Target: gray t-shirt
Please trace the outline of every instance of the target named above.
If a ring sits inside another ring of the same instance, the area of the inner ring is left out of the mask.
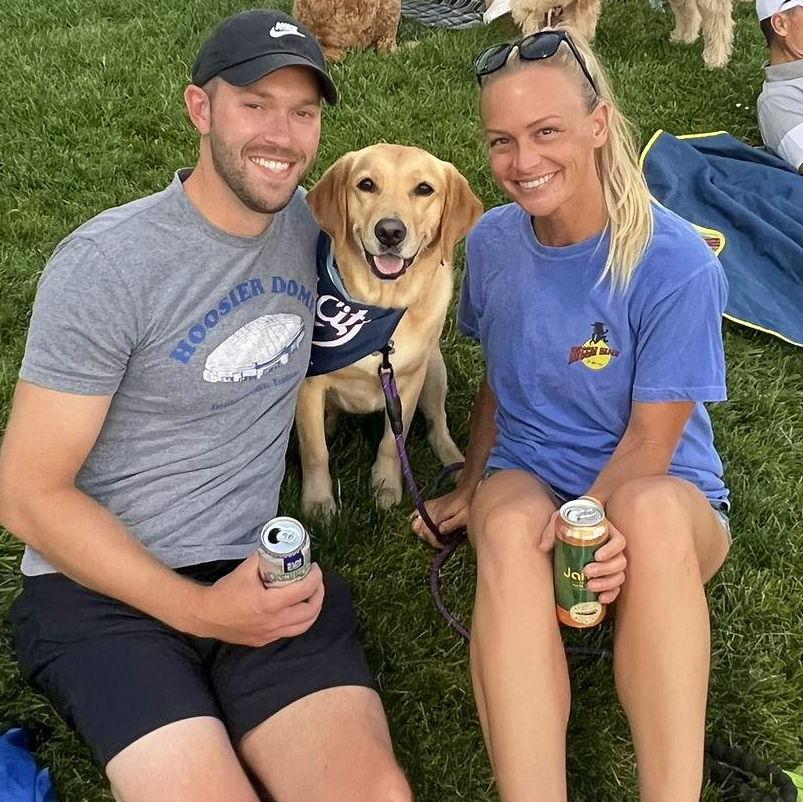
[[[308,367],[316,289],[315,249],[318,231],[300,188],[261,237],[238,237],[214,228],[192,205],[181,186],[190,171],[180,171],[166,190],[103,213],[79,228],[58,245],[39,282],[20,378],[39,386],[80,395],[113,395],[106,422],[76,480],[77,486],[116,515],[157,558],[173,568],[218,559],[243,558],[255,549],[261,524],[275,515],[298,387]],[[31,576],[56,570],[40,555],[28,547],[21,562],[23,572]]]
[[[757,108],[760,131],[765,145],[798,171],[803,163],[803,59],[786,63],[765,66],[765,80],[762,91],[757,100]]]

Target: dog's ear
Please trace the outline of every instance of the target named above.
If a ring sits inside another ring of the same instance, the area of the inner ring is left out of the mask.
[[[320,227],[330,235],[335,243],[343,242],[347,233],[347,180],[350,169],[352,153],[347,153],[331,165],[315,185],[311,188],[306,197],[314,216]]]
[[[441,261],[445,263],[451,262],[454,249],[457,244],[469,231],[480,217],[483,211],[483,205],[472,190],[466,178],[451,163],[446,163],[447,173],[446,194],[437,241],[441,251]]]

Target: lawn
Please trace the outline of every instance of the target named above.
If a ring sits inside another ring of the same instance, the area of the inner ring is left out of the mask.
[[[184,114],[181,93],[201,37],[219,18],[245,7],[225,0],[128,0],[60,0],[56,3],[0,0],[0,182],[0,426],[7,416],[38,276],[53,246],[78,224],[100,211],[163,188],[176,167],[193,164],[196,140]],[[790,769],[803,761],[803,564],[800,508],[803,497],[803,370],[800,351],[770,336],[725,323],[730,400],[711,411],[734,502],[732,519],[735,541],[728,563],[708,588],[714,629],[709,731]],[[377,416],[342,423],[331,446],[333,474],[341,501],[341,513],[313,533],[318,560],[348,576],[358,604],[369,659],[378,676],[400,760],[422,802],[480,801],[497,799],[473,704],[465,648],[433,610],[425,580],[431,553],[406,532],[410,501],[387,513],[377,513],[369,502],[370,467],[382,425]],[[341,153],[381,140],[419,145],[458,165],[488,207],[504,200],[489,177],[478,126],[470,57],[482,47],[514,33],[502,20],[490,28],[460,32],[434,31],[406,21],[399,32],[404,46],[393,57],[356,53],[334,69],[343,104],[326,112],[322,147],[312,180]],[[702,67],[701,46],[670,45],[671,15],[652,10],[647,0],[608,0],[598,35],[598,50],[609,67],[624,108],[636,122],[642,145],[659,126],[675,133],[724,130],[758,143],[755,109],[764,52],[751,4],[738,3],[735,53],[730,68],[711,74]],[[615,802],[636,799],[634,763],[626,723],[616,701],[609,663],[587,663],[575,669],[569,755],[570,783],[574,802]],[[111,800],[103,777],[78,739],[58,720],[47,702],[25,685],[14,662],[5,614],[19,588],[20,543],[0,532],[0,720],[35,721],[53,728],[37,755],[52,769],[62,802]],[[446,324],[444,351],[450,374],[449,417],[457,442],[465,445],[472,399],[482,370],[478,350],[457,334],[452,317]],[[470,610],[473,576],[471,557],[465,550],[446,570],[447,597],[466,617]],[[436,465],[417,420],[411,436],[412,461],[422,479],[434,476]],[[294,446],[289,454],[282,510],[291,515],[299,512],[299,466]],[[608,643],[611,633],[605,627],[599,634],[572,639]],[[709,788],[706,800],[720,798]]]

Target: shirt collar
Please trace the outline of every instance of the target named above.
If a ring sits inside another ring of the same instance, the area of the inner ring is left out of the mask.
[[[769,82],[792,80],[803,78],[803,58],[793,61],[775,65],[765,64],[765,80]]]

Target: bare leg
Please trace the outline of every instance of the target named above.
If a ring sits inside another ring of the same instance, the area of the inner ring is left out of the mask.
[[[536,543],[556,506],[547,490],[536,478],[523,471],[501,471],[481,483],[471,506],[469,532],[477,554],[478,572],[471,646],[472,676],[479,713],[501,800],[510,802],[566,802],[565,743],[570,691],[565,655],[555,614],[551,556],[537,550]]]
[[[606,505],[607,515],[627,539],[628,566],[625,584],[616,603],[614,668],[618,693],[630,723],[639,769],[640,797],[643,802],[695,802],[699,799],[703,772],[703,748],[710,654],[709,618],[703,583],[720,567],[727,553],[728,543],[724,528],[702,494],[689,483],[670,477],[654,477],[627,483],[613,495]]]
[[[412,802],[413,796],[408,784],[394,757],[383,709],[377,694],[369,688],[348,686],[320,691],[291,704],[245,735],[240,746],[243,758],[269,792],[280,802]]]
[[[701,17],[697,6],[698,0],[668,0],[675,16],[675,27],[669,38],[673,42],[690,44],[697,40],[700,31]]]
[[[442,354],[439,347],[432,355],[427,366],[427,370],[418,404],[428,423],[428,439],[433,450],[443,464],[447,465],[463,461],[463,456],[455,444],[448,429],[445,408],[447,388],[447,374]]]
[[[222,723],[212,717],[197,717],[168,724],[142,737],[116,755],[106,766],[106,772],[111,784],[114,797],[121,802],[199,802],[259,802],[259,798],[245,775]]]

